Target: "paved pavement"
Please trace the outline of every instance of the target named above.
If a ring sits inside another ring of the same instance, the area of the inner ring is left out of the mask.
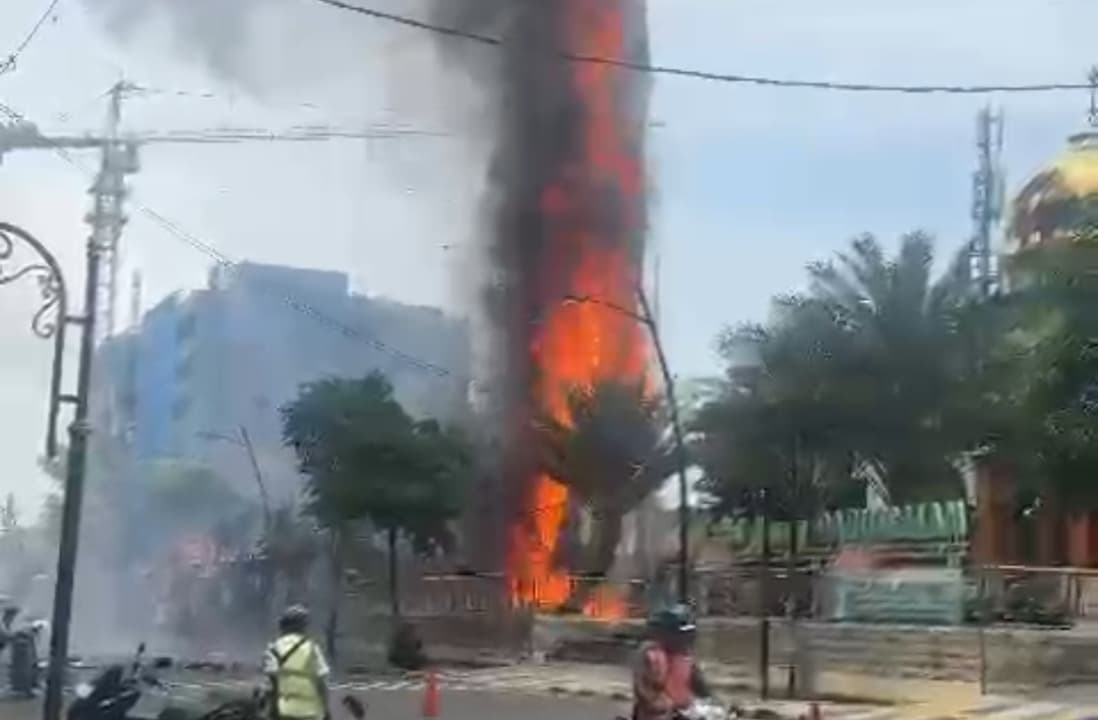
[[[545,720],[561,718],[611,718],[627,709],[630,688],[627,670],[610,666],[570,664],[518,664],[495,668],[441,671],[438,676],[443,719],[471,720],[493,715],[501,719]],[[967,707],[950,707],[933,701],[899,706],[879,706],[820,702],[821,720],[1098,720],[1098,688],[1075,688],[1023,698],[990,695]],[[364,700],[371,709],[367,717],[394,720],[419,717],[426,681],[423,676],[355,676],[333,683],[336,695],[353,694]],[[194,672],[176,673],[164,679],[170,684],[173,703],[198,706],[250,692],[257,680]],[[724,685],[721,695],[743,708],[750,718],[795,718],[810,714],[804,701],[770,701],[762,705],[753,694],[716,678],[714,685]],[[0,702],[0,720],[38,720],[35,704]],[[144,703],[146,711],[163,705],[166,699],[149,692]]]

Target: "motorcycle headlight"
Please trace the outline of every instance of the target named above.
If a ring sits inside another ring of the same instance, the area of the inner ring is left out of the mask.
[[[75,689],[75,694],[77,698],[84,699],[90,696],[93,688],[89,683],[79,683]]]

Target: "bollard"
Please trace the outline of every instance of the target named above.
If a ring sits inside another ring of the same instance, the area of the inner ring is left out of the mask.
[[[433,668],[428,673],[426,682],[422,717],[426,720],[434,720],[440,717],[440,703],[437,673]]]

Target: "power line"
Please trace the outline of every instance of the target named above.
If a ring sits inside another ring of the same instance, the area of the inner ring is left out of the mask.
[[[18,58],[27,48],[33,41],[45,24],[50,18],[60,3],[60,0],[51,0],[46,8],[19,45],[2,61],[0,61],[0,74],[4,74],[15,69]]]
[[[962,94],[973,95],[997,93],[1029,93],[1084,90],[1092,86],[1088,83],[983,84],[973,85],[933,84],[919,85],[863,83],[819,80],[800,80],[761,76],[733,74],[633,61],[625,59],[558,50],[553,54],[562,59],[572,62],[608,66],[638,72],[733,84],[849,92],[865,92],[907,94]],[[403,15],[381,11],[342,0],[313,0],[328,6],[423,31],[498,48],[507,45],[503,38],[445,26]]]

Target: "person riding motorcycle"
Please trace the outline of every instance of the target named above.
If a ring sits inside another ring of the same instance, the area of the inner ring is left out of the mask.
[[[650,638],[640,647],[633,671],[634,704],[633,720],[671,720],[693,705],[695,698],[710,698],[712,693],[693,656],[693,648],[696,632],[696,625],[689,609],[682,604],[655,612],[648,620]]]
[[[269,646],[264,658],[264,671],[271,684],[272,712],[273,720],[328,720],[330,716],[328,686],[330,670],[321,649],[308,635],[309,614],[305,606],[295,605],[286,609],[279,621],[279,637]]]

